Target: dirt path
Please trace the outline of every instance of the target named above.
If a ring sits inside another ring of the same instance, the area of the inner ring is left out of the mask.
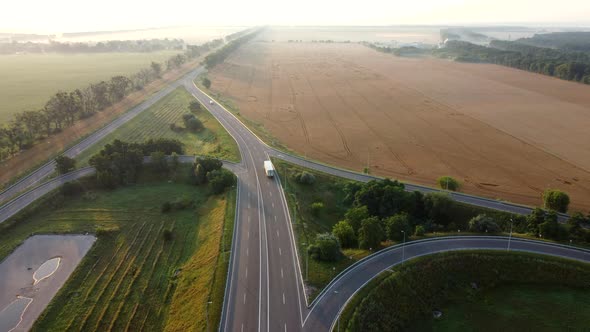
[[[590,86],[558,80],[553,78],[495,65],[464,64],[432,59],[400,58],[380,53],[356,44],[286,43],[257,41],[247,44],[210,74],[213,89],[233,99],[242,115],[264,125],[269,132],[298,153],[328,163],[360,171],[369,164],[372,172],[434,187],[437,177],[450,174],[464,182],[464,192],[539,206],[541,192],[546,188],[560,188],[570,193],[574,210],[590,211],[590,142],[586,133],[590,125]]]

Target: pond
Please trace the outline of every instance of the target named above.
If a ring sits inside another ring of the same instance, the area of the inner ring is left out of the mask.
[[[68,278],[96,240],[93,235],[35,235],[26,240],[0,264],[0,332],[16,330],[21,331],[29,330],[33,324]]]

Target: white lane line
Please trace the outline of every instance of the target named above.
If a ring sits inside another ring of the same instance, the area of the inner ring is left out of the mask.
[[[249,277],[248,276],[248,268],[246,268],[245,274],[245,278]]]
[[[244,325],[242,322],[241,327],[241,332],[245,331],[244,330]]]
[[[250,237],[250,231],[248,231],[247,236],[249,240]]]
[[[251,219],[249,215],[248,218],[248,223],[250,223]]]
[[[269,191],[271,198],[273,196],[272,191]]]
[[[282,252],[280,247],[279,250],[279,254],[282,255]]]
[[[248,209],[252,208],[251,207],[251,203],[249,200],[248,205]]]
[[[281,278],[284,278],[283,270],[281,267]]]
[[[247,248],[246,251],[246,255],[249,256],[249,248]]]
[[[285,300],[285,295],[283,292],[282,296],[283,294],[283,303],[285,306],[286,301]]]
[[[287,332],[287,324],[285,322],[285,332]]]
[[[275,202],[272,202],[272,206],[273,210],[275,206],[274,203]]]
[[[243,302],[245,305],[246,301],[246,293],[244,293],[243,298]]]
[[[274,219],[276,223],[277,220],[277,216],[275,214]]]
[[[277,228],[276,234],[277,232],[277,237],[279,237],[279,230]]]

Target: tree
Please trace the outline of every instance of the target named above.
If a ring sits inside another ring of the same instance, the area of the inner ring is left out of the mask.
[[[316,180],[314,175],[308,172],[304,171],[294,175],[294,177],[295,181],[301,184],[310,185],[314,184]]]
[[[215,158],[205,157],[200,157],[196,159],[196,164],[200,164],[204,168],[205,172],[209,172],[210,171],[219,169],[222,167],[223,163],[219,160]]]
[[[548,189],[543,193],[543,197],[544,203],[546,208],[554,210],[558,212],[562,212],[563,213],[567,212],[568,207],[570,202],[570,198],[566,193],[556,189]]]
[[[126,76],[118,76],[112,77],[108,87],[109,89],[109,95],[112,101],[116,102],[121,100],[127,95],[128,91],[132,84],[132,83]]]
[[[201,121],[195,117],[193,117],[185,123],[186,128],[191,131],[195,132],[200,130],[203,129],[203,125]]]
[[[191,101],[191,103],[189,105],[189,109],[194,112],[195,111],[199,111],[201,108],[201,104],[197,101]]]
[[[56,166],[56,170],[57,170],[59,174],[64,174],[74,170],[76,165],[76,160],[63,155],[62,155],[55,158]]]
[[[450,215],[451,217],[450,209],[454,206],[454,202],[448,194],[444,193],[429,193],[424,196],[424,208],[427,215],[430,219],[440,224],[447,225],[450,221]]]
[[[152,167],[155,171],[160,172],[167,172],[168,170],[168,163],[166,159],[166,157],[164,153],[160,151],[155,151],[150,154],[151,164]]]
[[[194,170],[194,174],[195,176],[194,181],[195,179],[195,184],[200,185],[200,184],[204,184],[207,180],[207,173],[205,169],[202,164],[197,164]]]
[[[208,90],[211,86],[211,81],[207,78],[206,77],[202,79],[202,83],[204,87],[205,86]]]
[[[379,247],[384,234],[384,232],[380,222],[377,217],[371,217],[362,221],[358,233],[358,237],[359,247],[362,249],[376,249]]]
[[[310,205],[311,212],[315,217],[319,216],[321,212],[324,208],[324,204],[321,202],[315,202]]]
[[[368,210],[366,206],[355,207],[351,208],[345,213],[345,217],[346,221],[350,224],[356,234],[361,226],[362,221],[370,217]]]
[[[533,235],[537,235],[539,232],[539,225],[545,222],[545,218],[546,212],[543,210],[539,208],[535,208],[531,213],[531,214],[526,216],[527,231]]]
[[[407,236],[411,235],[411,227],[410,218],[407,213],[400,213],[388,218],[385,221],[387,236],[390,239],[394,241],[401,241],[404,237],[404,232],[406,237]]]
[[[469,222],[469,230],[473,232],[477,232],[482,233],[487,232],[492,233],[496,233],[500,231],[500,228],[493,218],[485,214],[481,214],[477,216],[472,218]]]
[[[459,190],[460,186],[460,182],[455,179],[449,176],[443,176],[438,178],[437,182],[440,188],[446,190],[455,191]]]
[[[424,226],[420,225],[417,225],[415,228],[414,236],[424,236],[425,232],[425,230]]]
[[[350,248],[356,246],[356,236],[354,230],[350,224],[345,220],[339,222],[333,226],[332,233],[338,240],[342,247],[346,248]]]
[[[160,78],[161,77],[162,67],[161,69],[161,64],[154,62],[152,62],[150,66],[150,67],[154,74],[156,78]]]
[[[316,260],[329,261],[335,261],[341,257],[340,244],[335,236],[329,233],[316,234],[315,243],[309,246],[308,249],[309,254]]]
[[[223,192],[227,187],[231,186],[234,182],[234,175],[229,171],[225,169],[217,169],[219,170],[214,170],[207,173],[207,180],[209,184],[211,191],[215,194],[219,194]]]

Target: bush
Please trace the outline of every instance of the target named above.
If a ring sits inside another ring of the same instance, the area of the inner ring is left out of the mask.
[[[556,189],[548,189],[543,193],[543,197],[544,203],[546,208],[554,210],[558,212],[566,213],[570,202],[570,198],[566,193]]]
[[[199,111],[201,109],[201,105],[198,101],[194,100],[196,101],[191,101],[189,105],[189,109],[192,111]]]
[[[358,237],[359,247],[363,249],[375,250],[379,248],[381,241],[384,236],[384,232],[379,220],[377,217],[371,217],[366,219],[361,222],[361,226],[358,233]]]
[[[451,216],[451,211],[455,203],[449,195],[445,193],[429,193],[424,196],[424,205],[425,213],[428,218],[439,224],[446,225],[450,222]]]
[[[168,202],[164,202],[161,207],[161,212],[164,213],[170,212],[172,209],[172,205],[171,203],[167,201]]]
[[[410,218],[408,214],[404,213],[400,213],[389,218],[385,220],[387,235],[389,239],[395,241],[400,241],[404,239],[404,233],[406,237],[411,235],[411,229]]]
[[[68,182],[64,183],[60,189],[61,193],[66,196],[71,196],[78,195],[84,192],[84,189],[82,185],[79,181],[71,181],[73,182]]]
[[[332,230],[332,234],[337,238],[342,247],[347,248],[353,248],[356,244],[356,236],[354,231],[351,225],[345,220],[343,220],[334,225]]]
[[[487,232],[492,233],[496,233],[500,231],[499,227],[493,218],[488,216],[485,214],[481,214],[469,220],[469,230],[473,232],[477,232],[482,233]]]
[[[424,226],[420,225],[417,225],[415,228],[414,236],[424,236],[425,232],[425,230]]]
[[[229,186],[233,185],[234,181],[234,175],[229,171],[225,169],[220,169],[218,170],[211,171],[207,173],[207,179],[209,183],[209,186],[213,194],[219,194],[223,192]]]
[[[324,208],[324,204],[321,202],[315,202],[311,204],[311,212],[315,217],[319,216],[321,212]]]
[[[74,170],[76,165],[76,160],[68,157],[62,155],[55,158],[56,166],[56,170],[57,170],[59,174],[64,174]]]
[[[439,178],[438,178],[437,182],[440,188],[447,190],[453,191],[457,191],[460,187],[460,182],[455,179],[449,176],[443,176]]]
[[[329,261],[335,261],[341,257],[340,246],[337,238],[333,235],[329,233],[324,233],[322,234],[317,234],[315,241],[315,243],[309,246],[308,249],[309,254],[316,260]]]
[[[208,90],[211,86],[211,81],[207,78],[206,77],[202,79],[202,83],[204,87],[205,86]]]
[[[306,185],[311,185],[315,183],[316,179],[314,175],[308,172],[304,171],[300,173],[299,173],[294,176],[296,182]]]
[[[187,129],[194,132],[203,129],[204,127],[201,121],[195,117],[187,121],[185,125]]]

